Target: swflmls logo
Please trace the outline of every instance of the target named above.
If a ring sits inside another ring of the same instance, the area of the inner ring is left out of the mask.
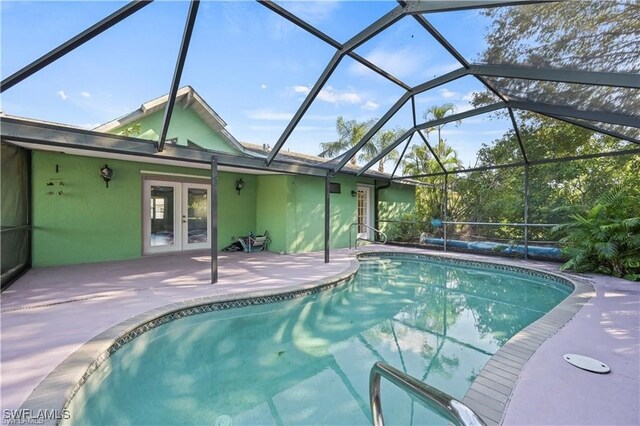
[[[61,420],[70,418],[70,414],[68,410],[46,409],[33,410],[29,409],[20,409],[16,410],[3,410],[3,415],[2,424],[44,424],[45,422],[55,420],[56,423]]]

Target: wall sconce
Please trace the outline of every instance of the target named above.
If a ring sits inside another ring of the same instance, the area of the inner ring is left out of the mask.
[[[235,189],[237,190],[238,194],[239,195],[240,195],[240,191],[243,189],[244,185],[244,182],[241,178],[237,180],[235,184]]]
[[[113,175],[113,171],[111,168],[110,169],[106,163],[104,167],[100,169],[100,175],[106,183],[106,187],[108,188],[109,181],[112,179]]]
[[[354,197],[358,196],[357,195],[357,191],[353,190],[351,192],[351,196]]]

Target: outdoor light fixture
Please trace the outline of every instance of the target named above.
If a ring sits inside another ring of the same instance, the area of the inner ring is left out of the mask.
[[[243,189],[244,185],[244,181],[240,178],[240,179],[236,181],[235,185],[235,189],[238,191],[238,195],[240,195],[240,191]]]
[[[357,191],[353,190],[351,192],[351,196],[354,197],[358,196],[357,195]]]
[[[107,164],[106,163],[104,167],[100,169],[100,175],[104,180],[106,184],[107,189],[108,187],[109,181],[112,179],[113,175],[113,169],[109,168]]]

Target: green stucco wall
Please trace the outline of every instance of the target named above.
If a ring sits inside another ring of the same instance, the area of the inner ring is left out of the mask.
[[[382,231],[385,232],[390,240],[395,237],[394,232],[395,226],[382,220],[397,221],[401,220],[403,215],[412,213],[415,205],[415,186],[393,183],[391,187],[379,190],[378,194],[379,196],[378,203],[379,213],[378,220],[380,221],[379,226]]]
[[[178,104],[174,108],[170,124],[167,135],[167,139],[178,138],[177,144],[187,146],[187,139],[193,142],[204,148],[229,153],[238,153],[238,150],[227,142],[214,130],[210,127],[190,108],[185,108]],[[125,129],[140,124],[140,134],[152,129],[158,136],[161,132],[163,120],[163,109],[126,125]],[[122,128],[116,128],[110,132],[116,134],[120,132]]]
[[[270,236],[269,251],[278,252],[287,251],[287,215],[285,210],[287,203],[287,184],[288,176],[280,175],[259,175],[257,178],[257,193],[256,231],[259,235],[268,230]]]
[[[68,155],[50,152],[34,151],[32,163],[33,217],[33,265],[38,267],[136,258],[142,256],[142,213],[143,171],[201,176],[209,177],[209,170]],[[219,176],[218,245],[220,249],[252,231],[261,234],[267,229],[270,235],[269,251],[292,253],[323,250],[324,244],[324,179],[304,176],[256,175],[221,172]],[[373,185],[373,179],[339,175],[330,180],[341,184],[341,194],[331,194],[331,248],[340,248],[349,246],[350,225],[355,221],[357,199],[351,195],[359,183]],[[414,206],[414,186],[395,185],[379,192],[379,220],[399,220],[404,213],[410,213]],[[114,171],[114,177],[107,188],[97,172],[106,162]],[[244,189],[238,195],[234,184],[240,177],[245,182]],[[381,223],[383,230],[390,230],[388,224]],[[165,176],[180,181],[186,178]]]
[[[141,170],[168,173],[208,176],[209,170],[193,169],[153,164],[66,155],[58,153],[34,151],[32,159],[33,217],[33,266],[59,265],[134,258],[141,256],[142,246],[142,179]],[[221,172],[219,176],[219,248],[229,245],[232,236],[245,235],[254,228],[256,221],[256,176]],[[107,189],[98,171],[106,162],[114,171],[114,177]],[[235,190],[235,181],[241,177],[245,182],[245,188],[239,196]]]
[[[271,239],[269,251],[292,253],[318,251],[324,249],[324,179],[315,177],[299,176],[258,176],[257,208],[257,231],[262,232],[268,229]],[[349,237],[350,225],[355,222],[357,199],[351,195],[351,191],[355,191],[358,183],[373,185],[373,180],[342,175],[332,178],[330,182],[341,183],[341,194],[331,194],[331,225],[330,248],[342,248],[349,246]]]

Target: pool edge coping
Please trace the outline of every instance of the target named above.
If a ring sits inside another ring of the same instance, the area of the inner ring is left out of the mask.
[[[569,277],[545,271],[545,273],[567,280],[574,286],[574,290],[556,306],[542,317],[529,325],[515,335],[492,356],[474,380],[462,401],[482,417],[489,426],[502,424],[519,379],[529,361],[542,345],[556,334],[573,319],[576,315],[595,295],[595,290],[592,284],[576,277]],[[494,383],[498,385],[491,387]],[[499,391],[494,388],[503,389]]]
[[[461,401],[475,411],[488,425],[501,424],[521,372],[538,348],[567,324],[592,296],[594,289],[592,285],[581,279],[543,270],[530,266],[517,266],[491,259],[484,260],[457,258],[411,251],[370,251],[350,254],[351,259],[349,267],[338,274],[311,283],[294,285],[275,289],[235,294],[231,293],[195,298],[169,304],[143,312],[110,327],[82,345],[58,365],[38,384],[19,408],[36,412],[46,410],[57,415],[55,419],[45,419],[40,424],[51,425],[59,423],[71,401],[90,376],[122,346],[148,330],[176,319],[205,312],[187,312],[202,307],[227,303],[240,305],[211,310],[207,312],[275,302],[303,297],[340,286],[349,282],[359,269],[359,259],[370,257],[413,257],[466,265],[498,266],[502,269],[528,273],[535,276],[552,278],[558,282],[567,283],[573,287],[573,291],[549,312],[516,334],[492,356],[477,376]],[[279,300],[253,303],[257,298],[286,297]],[[145,329],[152,322],[169,316],[173,317]],[[495,383],[501,391],[490,388],[482,383]]]

